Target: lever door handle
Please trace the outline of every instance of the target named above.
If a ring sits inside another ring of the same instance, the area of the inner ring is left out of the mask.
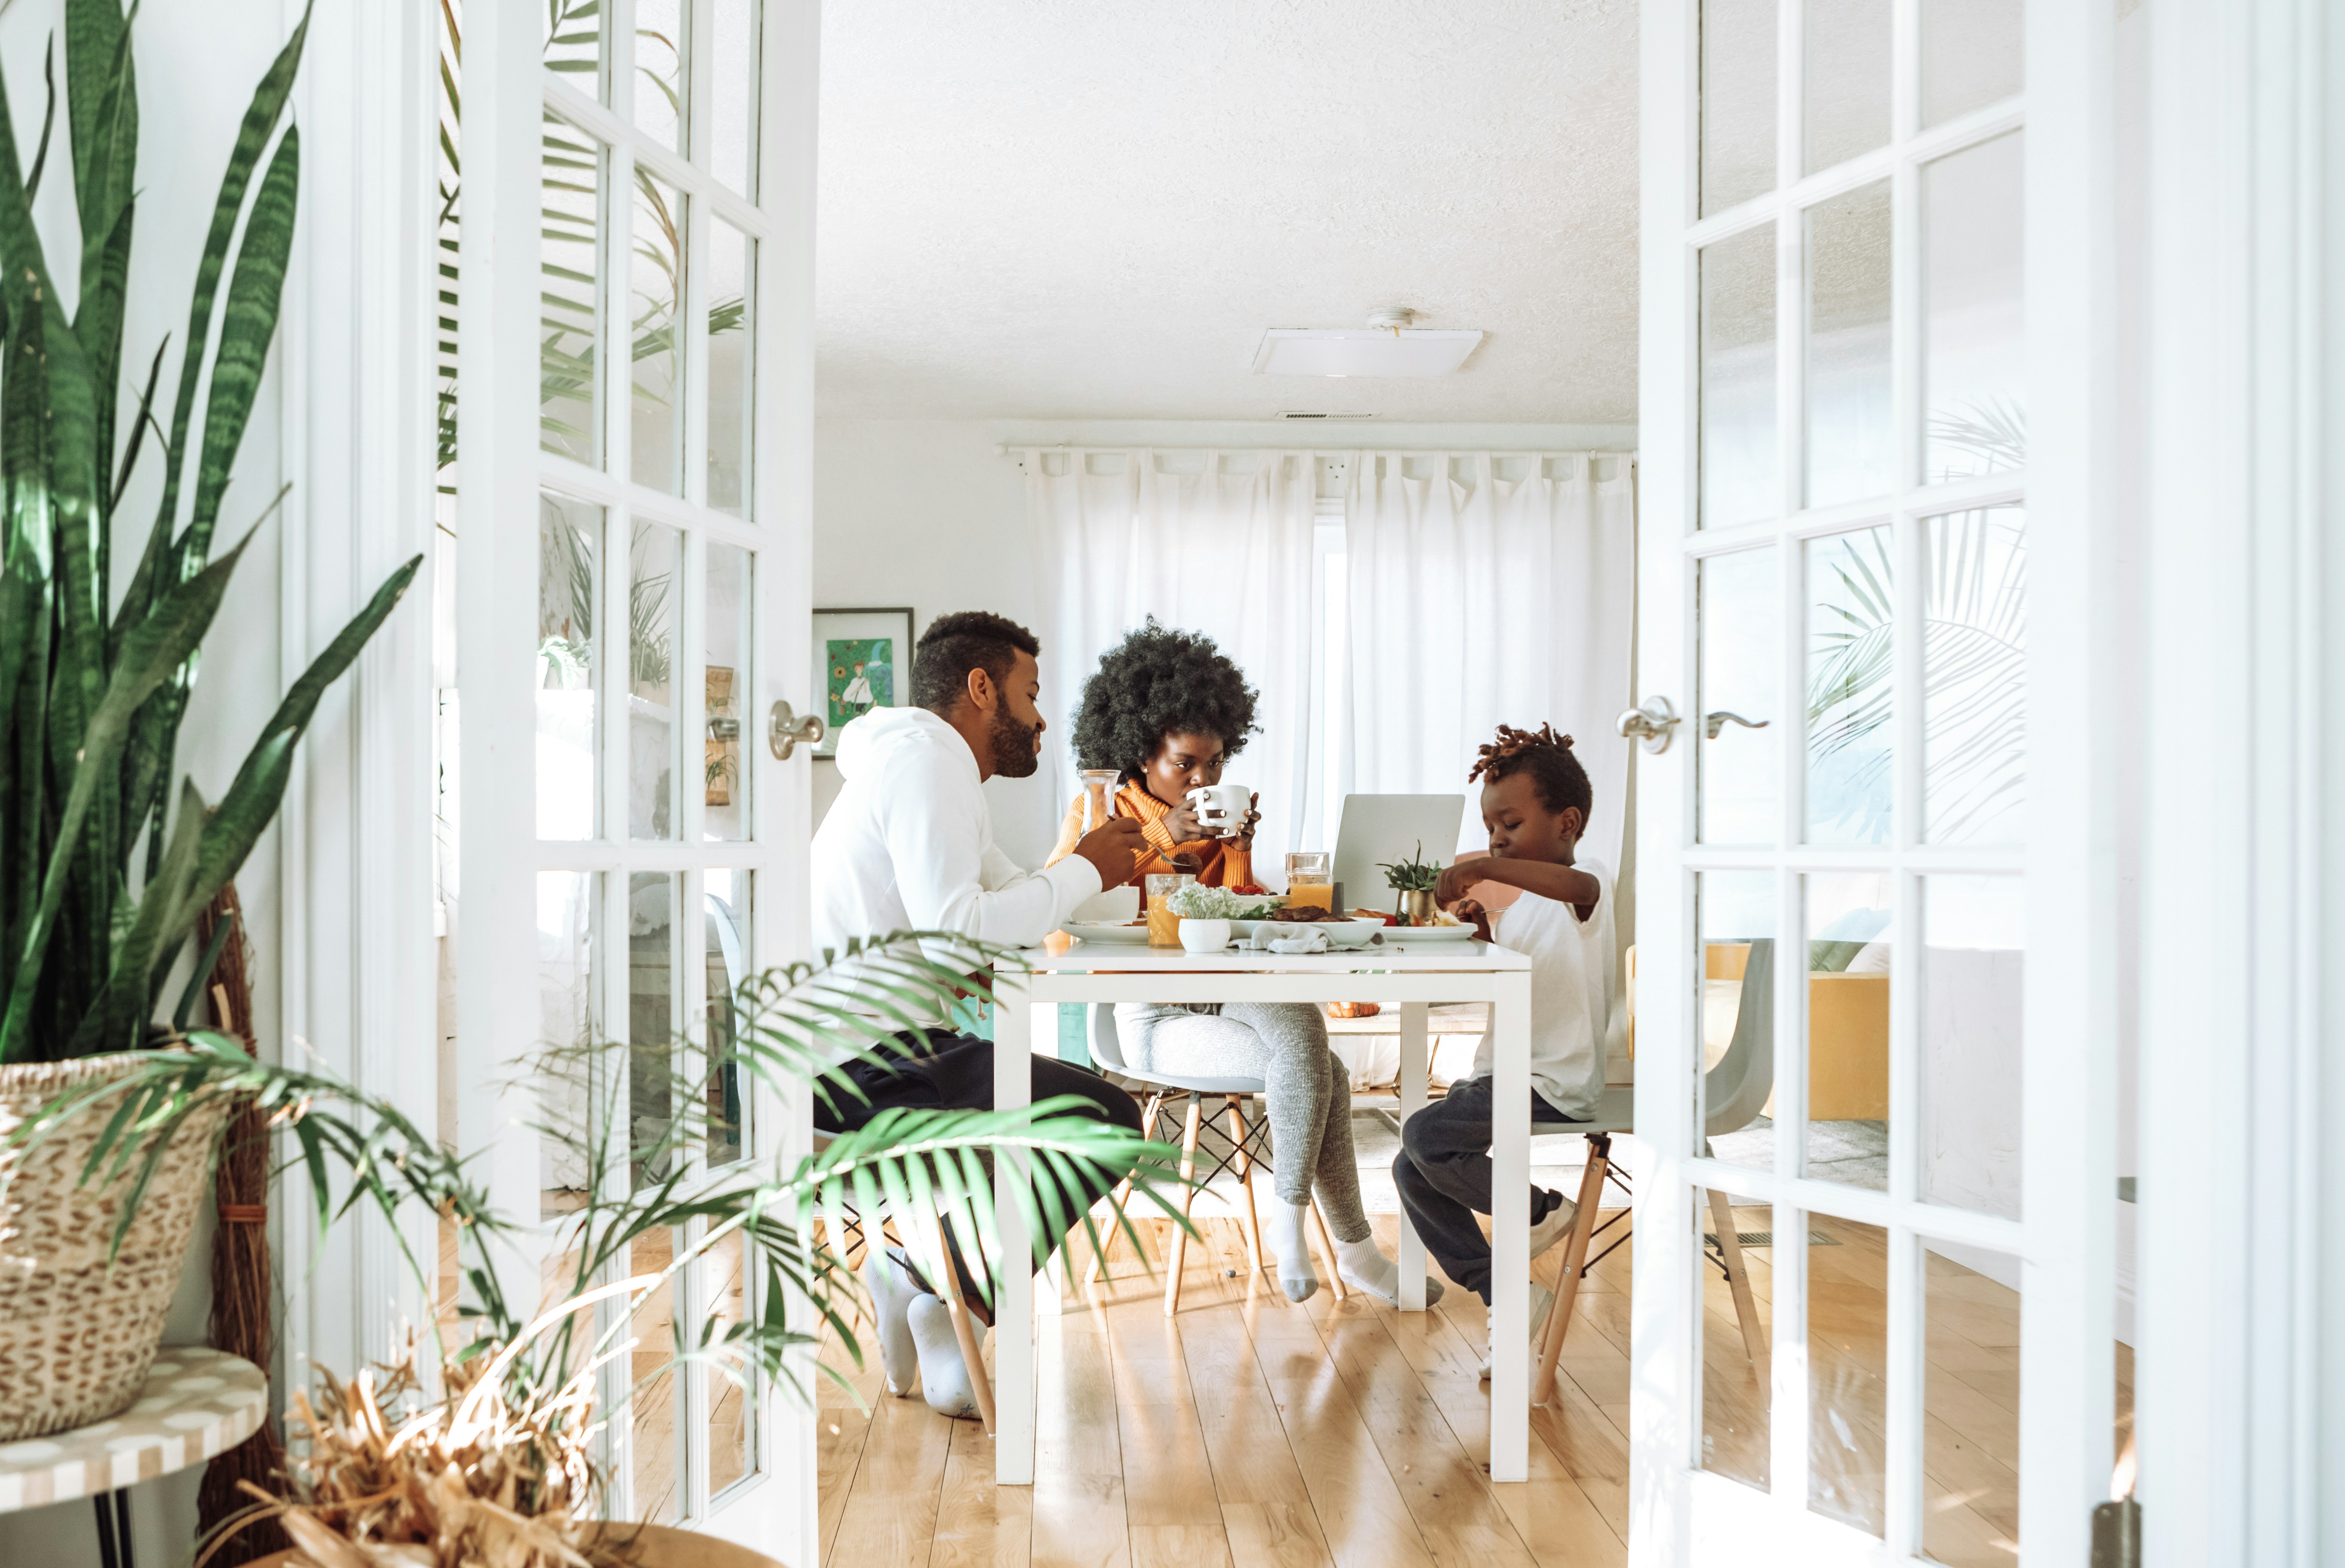
[[[1728,711],[1713,711],[1704,716],[1704,731],[1707,739],[1714,740],[1718,738],[1726,723],[1730,722],[1741,726],[1753,729],[1768,727],[1770,721],[1752,721]]]
[[[798,718],[787,700],[780,700],[774,703],[770,711],[768,735],[770,751],[777,760],[787,760],[799,744],[819,744],[827,732],[821,716],[810,714]]]
[[[1623,736],[1639,740],[1649,753],[1658,754],[1668,750],[1674,727],[1681,721],[1672,703],[1667,696],[1653,696],[1641,706],[1622,712],[1617,722],[1617,732]]]

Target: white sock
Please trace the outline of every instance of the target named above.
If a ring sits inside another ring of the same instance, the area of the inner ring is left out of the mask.
[[[924,1295],[900,1264],[885,1251],[874,1249],[861,1270],[861,1278],[873,1303],[883,1380],[891,1394],[902,1399],[910,1397],[919,1368],[918,1348],[908,1320],[908,1309]]]
[[[1399,1272],[1396,1261],[1383,1253],[1371,1236],[1354,1241],[1335,1241],[1338,1274],[1345,1281],[1396,1307],[1399,1303]],[[1426,1280],[1426,1302],[1427,1307],[1439,1302],[1445,1290],[1441,1281],[1429,1276]]]
[[[1266,1207],[1264,1227],[1264,1238],[1276,1256],[1278,1280],[1289,1300],[1298,1302],[1307,1300],[1317,1290],[1318,1281],[1312,1264],[1306,1235],[1309,1204],[1292,1204],[1274,1196]]]
[[[939,1298],[922,1294],[911,1302],[909,1312],[909,1330],[918,1345],[924,1398],[931,1409],[942,1415],[955,1419],[977,1417],[979,1411],[970,1378],[946,1303]]]

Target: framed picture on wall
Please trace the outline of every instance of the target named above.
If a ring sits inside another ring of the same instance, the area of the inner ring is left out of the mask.
[[[846,723],[874,708],[900,706],[908,703],[914,623],[912,608],[820,608],[813,612],[813,665],[819,683],[810,710],[825,719],[825,735],[814,755],[824,758],[835,756],[838,733]]]

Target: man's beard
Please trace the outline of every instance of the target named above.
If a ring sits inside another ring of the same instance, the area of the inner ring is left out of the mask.
[[[1005,706],[997,710],[990,736],[995,773],[1003,777],[1024,778],[1038,772],[1040,723],[1029,726],[1017,721]]]

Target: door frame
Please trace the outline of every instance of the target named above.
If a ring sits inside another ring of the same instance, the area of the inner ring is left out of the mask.
[[[2108,1494],[2114,1373],[2119,854],[2110,807],[2119,748],[2122,604],[2103,571],[2116,536],[2114,119],[2112,8],[2038,1],[2027,7],[2025,126],[2029,564],[2027,956],[2023,1000],[2028,1065],[2021,1139],[2027,1186],[2024,1221],[1973,1225],[1932,1217],[1934,1232],[2018,1252],[2023,1280],[2021,1537],[2031,1558],[2080,1563],[2086,1553],[2091,1504]],[[1639,1181],[1631,1371],[1631,1562],[1673,1565],[1711,1560],[1719,1544],[1697,1535],[1700,1519],[1733,1533],[1733,1550],[1803,1560],[1912,1562],[1909,1554],[1808,1513],[1803,1494],[1770,1496],[1699,1471],[1699,1259],[1688,1239],[1700,1220],[1689,1162],[1700,1137],[1690,1084],[1697,1019],[1682,973],[1695,939],[1692,879],[1680,866],[1692,840],[1691,723],[1678,757],[1644,759],[1639,774],[1639,1148],[1650,1179]],[[1664,693],[1690,709],[1695,642],[1683,553],[1698,491],[1698,268],[1689,232],[1698,222],[1700,0],[1646,0],[1641,20],[1639,694]],[[1777,1202],[1776,1228],[1802,1223],[1802,1177],[1707,1168],[1706,1182],[1748,1200]],[[1780,0],[1778,147],[1797,147],[1802,5]],[[1802,986],[1778,986],[1778,1104],[1804,1114],[1796,1049]],[[1920,1401],[1920,1349],[1892,1318],[1888,1373],[1893,1411]],[[1776,1412],[1805,1413],[1804,1348],[1784,1340],[1773,1358]],[[1801,1270],[1778,1275],[1778,1322],[1804,1323]],[[1804,1445],[1777,1438],[1777,1487],[1806,1472]],[[1901,52],[1917,35],[1919,0],[1896,0],[1891,13]],[[1891,1538],[1913,1527],[1913,1499],[1899,1500],[1892,1452]],[[1796,423],[1782,390],[1792,372],[1778,368],[1779,431]],[[1795,319],[1778,303],[1778,345],[1796,342]],[[1901,950],[1901,991],[1911,996],[1916,961]],[[1901,291],[1919,275],[1908,263],[1893,274]],[[1779,276],[1778,302],[1798,300]]]

